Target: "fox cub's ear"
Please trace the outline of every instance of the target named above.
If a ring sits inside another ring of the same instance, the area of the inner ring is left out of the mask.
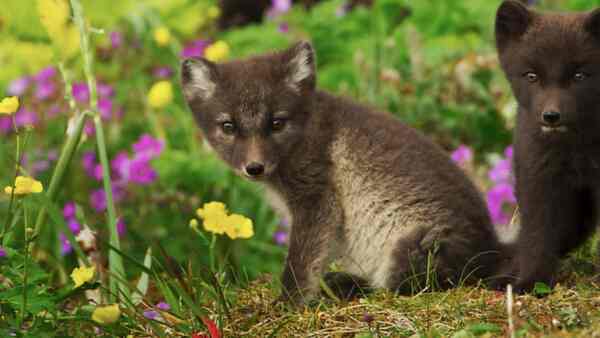
[[[288,86],[299,93],[305,93],[314,90],[316,84],[315,53],[311,44],[305,41],[303,41],[298,43],[283,54],[285,74],[285,81]]]
[[[585,29],[589,32],[594,35],[596,39],[600,39],[600,8],[597,8],[597,9],[591,12],[588,16],[585,22]]]
[[[517,1],[509,0],[502,3],[497,12],[495,27],[496,42],[498,50],[502,50],[511,40],[520,38],[528,29],[532,21],[534,13],[528,9],[525,5]]]
[[[184,96],[188,102],[190,102],[198,98],[202,100],[208,100],[213,96],[216,89],[216,75],[217,69],[215,64],[205,59],[187,59],[182,62],[181,69],[181,78]]]

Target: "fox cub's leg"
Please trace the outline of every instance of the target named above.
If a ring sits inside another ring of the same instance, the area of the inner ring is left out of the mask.
[[[497,248],[488,248],[484,246],[494,241],[487,237],[492,235],[482,231],[479,237],[473,237],[473,233],[466,231],[458,226],[437,226],[430,229],[422,228],[416,229],[397,243],[394,251],[395,259],[395,265],[388,281],[390,288],[402,294],[413,294],[417,292],[439,288],[444,289],[457,286],[462,283],[490,275],[490,271],[497,263],[500,257]],[[481,246],[473,244],[480,241]]]
[[[334,294],[337,297],[343,300],[350,300],[370,293],[372,290],[367,280],[351,274],[343,272],[327,272],[324,277],[324,281]]]
[[[281,280],[282,284],[282,299],[298,305],[305,303],[318,295],[320,278],[330,260],[330,250],[334,241],[335,217],[325,209],[311,208],[313,209],[294,213],[288,254]]]
[[[542,282],[552,286],[554,282],[554,275],[560,257],[568,247],[573,245],[568,243],[573,241],[574,233],[582,224],[581,214],[579,210],[579,195],[564,182],[556,180],[540,178],[534,179],[533,175],[517,171],[517,197],[521,213],[522,227],[517,240],[516,259],[519,275],[515,288],[516,292],[526,292],[532,290],[536,282]]]

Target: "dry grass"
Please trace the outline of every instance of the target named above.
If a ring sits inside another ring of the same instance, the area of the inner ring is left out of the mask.
[[[223,333],[227,337],[437,337],[510,336],[508,322],[505,293],[486,290],[479,287],[463,287],[444,292],[423,293],[412,297],[399,296],[381,290],[368,297],[347,303],[336,303],[326,300],[300,310],[289,310],[280,305],[271,305],[278,294],[267,277],[235,293],[237,298],[230,319],[224,322]],[[556,337],[600,337],[600,286],[589,277],[579,277],[574,273],[564,280],[567,286],[558,285],[548,297],[540,298],[530,295],[515,295],[513,312],[516,336],[537,337],[547,336]]]

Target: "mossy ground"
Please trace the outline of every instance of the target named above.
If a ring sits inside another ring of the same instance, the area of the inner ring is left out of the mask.
[[[461,287],[442,292],[423,292],[411,297],[401,296],[382,290],[377,291],[369,296],[349,302],[336,302],[323,298],[316,304],[299,309],[290,309],[279,304],[273,305],[278,293],[270,277],[266,276],[237,291],[229,319],[223,321],[223,334],[227,337],[478,337],[509,337],[510,333],[507,309],[507,296],[505,292],[491,291],[479,286]],[[600,285],[589,263],[573,258],[566,261],[559,275],[560,282],[545,298],[532,295],[513,295],[513,312],[514,332],[517,337],[600,337]]]

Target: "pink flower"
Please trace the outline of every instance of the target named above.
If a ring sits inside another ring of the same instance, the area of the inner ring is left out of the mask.
[[[76,210],[76,206],[74,202],[70,201],[65,204],[63,208],[63,216],[65,219],[69,219],[75,217]]]
[[[127,227],[126,229],[126,224],[122,217],[119,217],[117,221],[116,228],[117,226],[117,232],[120,237],[124,236],[126,233]]]
[[[35,98],[39,100],[45,100],[49,98],[54,94],[56,90],[56,86],[55,83],[49,81],[45,81],[43,82],[37,82],[37,84],[35,94]]]
[[[110,36],[111,46],[113,49],[117,49],[122,46],[123,42],[123,35],[122,33],[117,31],[112,31],[114,32],[111,32],[109,36]]]
[[[24,94],[30,86],[32,82],[31,78],[27,76],[24,76],[12,81],[9,85],[7,92],[8,95],[13,96],[20,96]]]
[[[487,202],[490,215],[494,224],[505,225],[509,223],[512,215],[507,209],[511,209],[516,203],[516,198],[514,194],[514,190],[512,185],[507,183],[500,183],[490,189],[487,193]]]
[[[465,145],[461,145],[451,154],[451,158],[453,162],[460,166],[464,166],[471,162],[473,157],[472,149]]]
[[[84,82],[80,82],[78,83],[74,83],[72,86],[72,93],[73,97],[77,102],[81,103],[85,103],[89,102],[89,99],[90,95],[89,90],[87,84],[83,83]]]
[[[59,239],[61,243],[61,253],[63,256],[66,255],[70,254],[73,250],[73,249],[69,241],[65,235],[63,234],[65,233],[60,233],[59,235]]]
[[[158,139],[154,138],[148,134],[143,134],[137,142],[133,145],[133,149],[136,157],[146,157],[150,159],[159,156],[162,151],[164,146],[164,142]]]
[[[58,73],[56,68],[52,66],[47,66],[49,67],[44,68],[37,73],[34,77],[34,79],[38,82],[43,82],[48,81],[54,78],[57,74]]]
[[[183,58],[187,58],[202,57],[204,54],[204,50],[210,45],[210,41],[206,40],[198,39],[200,40],[195,40],[191,42],[184,46],[183,50],[181,51],[180,56]]]
[[[272,0],[271,5],[267,12],[267,16],[271,18],[273,18],[281,15],[286,13],[287,12],[291,9],[291,0]]]
[[[149,158],[142,157],[138,157],[133,159],[130,163],[129,177],[132,182],[144,185],[152,183],[158,176],[155,170],[151,167],[149,162]]]

